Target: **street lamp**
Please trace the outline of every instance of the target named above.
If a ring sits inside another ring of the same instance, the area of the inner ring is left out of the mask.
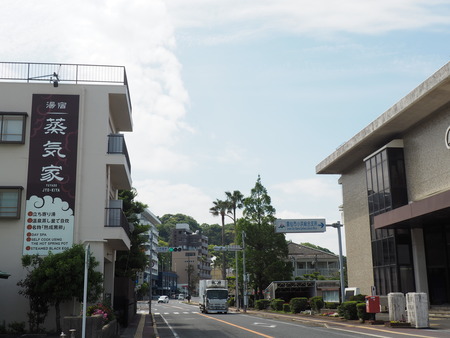
[[[344,300],[345,293],[344,276],[343,262],[342,247],[341,231],[342,223],[341,225],[339,221],[338,222],[331,225],[332,227],[336,228],[338,232],[339,250],[339,258],[340,272],[340,276],[341,302],[345,301]]]

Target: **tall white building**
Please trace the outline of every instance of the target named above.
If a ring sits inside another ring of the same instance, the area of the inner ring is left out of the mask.
[[[122,210],[122,205],[118,197],[118,189],[131,190],[131,168],[123,132],[132,132],[131,103],[125,68],[116,66],[57,64],[0,63],[0,258],[0,269],[12,275],[0,283],[0,321],[11,322],[27,321],[28,302],[26,298],[18,294],[17,282],[25,278],[27,271],[21,267],[21,259],[24,254],[47,255],[49,251],[59,253],[75,244],[90,245],[90,252],[100,264],[98,268],[104,275],[104,299],[114,300],[114,263],[117,250],[130,250],[130,227]],[[62,315],[71,314],[77,306],[65,304]],[[54,321],[49,314],[46,327],[51,329]]]
[[[146,209],[144,212],[139,215],[140,224],[145,225],[149,225],[150,228],[145,236],[148,238],[145,245],[145,251],[149,261],[149,265],[144,272],[139,274],[140,276],[138,283],[141,284],[145,282],[149,283],[151,280],[152,290],[152,294],[156,294],[157,287],[158,273],[158,255],[157,251],[159,236],[159,232],[156,226],[162,222],[153,214],[150,210]]]

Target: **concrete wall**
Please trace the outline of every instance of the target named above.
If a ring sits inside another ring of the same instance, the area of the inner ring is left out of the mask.
[[[360,165],[341,177],[342,189],[343,191],[344,227],[346,238],[346,249],[348,272],[348,287],[359,287],[362,294],[371,295],[371,286],[374,285],[373,272],[370,227],[368,215],[368,204],[365,166],[362,160]]]
[[[406,172],[408,191],[408,197],[410,201],[416,201],[450,189],[450,151],[445,145],[444,138],[446,130],[450,125],[450,109],[447,107],[432,116],[434,117],[418,125],[410,131],[404,137],[404,148]]]
[[[117,132],[110,120],[110,92],[128,95],[125,86],[94,85],[75,85],[61,84],[56,88],[50,84],[0,83],[0,110],[6,112],[24,112],[28,113],[25,144],[0,144],[0,186],[23,186],[22,203],[22,214],[25,209],[31,112],[33,94],[63,94],[80,95],[76,201],[75,206],[74,243],[90,242],[93,255],[100,263],[98,270],[105,274],[105,292],[113,294],[115,248],[105,238],[117,239],[116,243],[130,241],[121,228],[105,228],[105,210],[111,197],[117,197],[117,187],[112,185],[108,170],[108,156],[107,152],[108,134]],[[9,279],[0,281],[0,322],[27,321],[28,302],[25,297],[18,294],[17,282],[25,278],[27,272],[21,265],[25,220],[23,215],[19,220],[0,219],[0,270],[10,273]],[[63,307],[63,316],[79,311],[79,307],[69,305]],[[46,324],[49,329],[54,328],[54,315],[50,313]]]

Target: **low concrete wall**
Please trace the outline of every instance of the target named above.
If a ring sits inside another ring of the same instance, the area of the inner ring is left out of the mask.
[[[86,317],[86,337],[91,338],[113,338],[118,337],[118,324],[116,320],[111,321],[107,325],[103,326],[103,318],[99,315],[95,315]],[[64,317],[63,322],[63,332],[65,333],[67,338],[71,337],[70,329],[76,329],[75,338],[82,338],[82,317]]]

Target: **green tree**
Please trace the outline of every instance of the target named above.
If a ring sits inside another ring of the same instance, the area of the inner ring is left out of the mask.
[[[237,228],[239,232],[244,231],[246,235],[246,263],[247,271],[251,276],[250,282],[255,291],[257,298],[263,298],[263,292],[268,285],[274,280],[286,280],[290,278],[292,271],[292,267],[290,262],[288,262],[288,244],[283,233],[274,233],[275,209],[271,204],[271,199],[267,192],[266,188],[262,185],[260,176],[258,174],[258,178],[254,187],[251,191],[250,197],[244,199],[244,205],[243,218],[239,219],[237,223]]]
[[[128,277],[134,281],[136,278],[136,273],[140,271],[144,271],[148,263],[148,259],[145,253],[145,244],[148,239],[147,233],[151,226],[139,224],[139,220],[138,215],[144,211],[147,205],[135,200],[137,193],[135,189],[131,190],[123,190],[119,192],[119,197],[123,202],[123,210],[127,218],[128,222],[132,224],[134,228],[130,236],[130,250],[126,251],[118,251],[115,264],[115,270],[116,276]]]
[[[227,201],[216,199],[216,201],[213,201],[214,206],[210,208],[210,213],[214,216],[219,216],[221,217],[222,229],[222,241],[221,245],[224,246],[225,244],[225,216],[230,208],[230,203]],[[226,258],[225,251],[223,251],[223,255],[222,260],[223,258],[222,273],[222,279],[226,280]]]
[[[166,214],[160,217],[161,224],[157,226],[159,233],[159,238],[166,242],[171,243],[171,238],[172,230],[175,229],[176,224],[185,223],[189,224],[190,229],[194,232],[201,229],[199,224],[193,217],[182,214]]]
[[[61,332],[61,318],[60,305],[65,302],[70,301],[75,297],[80,303],[83,299],[84,281],[85,257],[85,250],[82,245],[74,245],[72,248],[57,254],[52,254],[50,251],[48,256],[43,257],[26,255],[22,257],[22,265],[29,271],[25,280],[19,282],[18,285],[22,287],[21,294],[25,295],[31,302],[35,301],[39,301],[38,307],[34,307],[30,303],[30,310],[35,311],[39,309],[45,312],[45,303],[55,306],[56,318],[56,325],[58,332]],[[98,300],[102,292],[102,287],[103,277],[101,273],[94,270],[99,264],[93,256],[89,257],[88,280],[88,300],[92,302]],[[29,328],[38,328],[39,322],[35,321]],[[31,322],[33,318],[29,318]]]

